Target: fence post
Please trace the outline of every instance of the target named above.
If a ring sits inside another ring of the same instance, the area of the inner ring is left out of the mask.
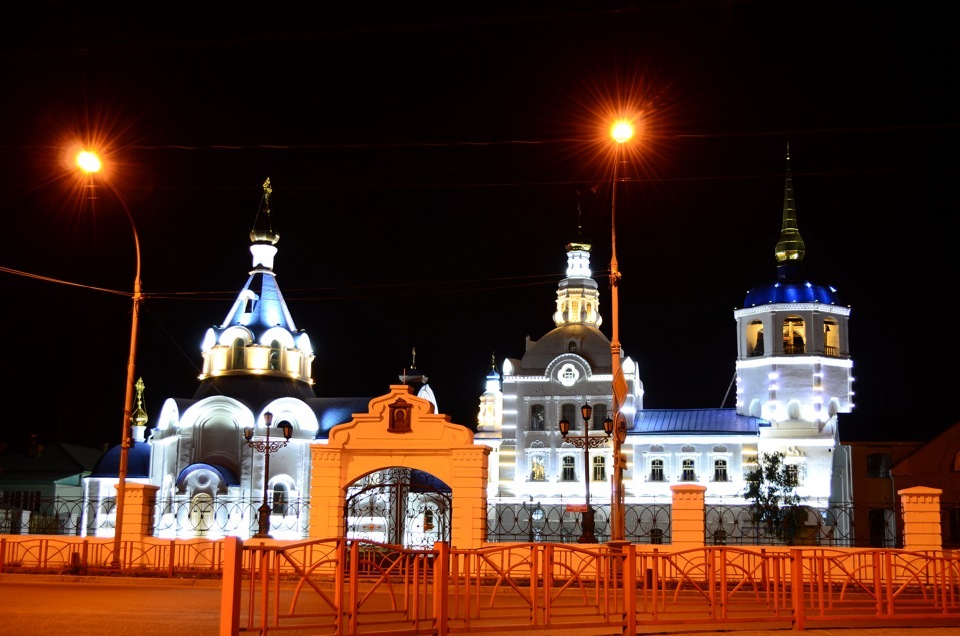
[[[790,549],[790,586],[793,609],[793,629],[800,631],[805,630],[804,599],[804,592],[803,567],[802,560],[803,550],[796,548]]]
[[[932,550],[942,550],[940,498],[943,491],[941,489],[926,487],[912,487],[900,490],[896,493],[901,497],[901,506],[903,511],[904,533],[904,549],[913,551]]]
[[[435,542],[434,547],[437,555],[433,565],[434,613],[436,623],[435,627],[437,636],[447,636],[448,632],[449,582],[450,562],[451,556],[449,543],[445,542]]]
[[[623,568],[623,582],[624,608],[626,615],[625,633],[630,634],[637,634],[637,576],[636,547],[633,543],[626,545],[625,550]]]
[[[241,599],[242,563],[243,543],[237,536],[225,536],[223,540],[224,547],[219,636],[238,636]]]

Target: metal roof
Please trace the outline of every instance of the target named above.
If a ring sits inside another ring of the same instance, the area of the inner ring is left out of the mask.
[[[769,426],[769,422],[760,418],[736,414],[736,410],[731,408],[716,408],[714,409],[645,409],[639,412],[634,419],[634,426],[628,435],[682,435],[689,434],[702,435],[706,434],[721,435],[757,435],[761,426]]]

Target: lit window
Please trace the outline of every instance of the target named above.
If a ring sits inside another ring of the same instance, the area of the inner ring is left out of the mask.
[[[601,456],[595,456],[593,459],[592,481],[606,481],[606,468],[605,457]]]
[[[799,484],[799,466],[796,464],[787,464],[785,468],[787,484],[791,486],[795,486]]]
[[[543,481],[546,479],[545,472],[545,466],[544,457],[541,455],[534,455],[531,459],[531,481]]]
[[[650,465],[651,469],[650,476],[650,481],[660,482],[664,481],[664,463],[663,459],[652,459]]]
[[[716,459],[714,462],[714,482],[728,482],[727,462],[726,459]]]

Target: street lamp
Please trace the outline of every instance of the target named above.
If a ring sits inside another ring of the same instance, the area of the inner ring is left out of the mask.
[[[619,338],[619,285],[621,274],[618,267],[616,245],[616,198],[623,144],[630,140],[634,133],[633,125],[625,120],[618,120],[610,129],[611,137],[616,143],[611,202],[611,253],[610,274],[612,326],[611,348],[612,368],[612,393],[613,397],[612,412],[616,433],[613,437],[613,478],[611,482],[611,542],[625,542],[625,513],[622,481],[623,477],[623,466],[621,446],[626,436],[626,424],[620,410],[625,400],[628,389],[621,366],[621,346]]]
[[[270,454],[287,445],[291,437],[293,427],[288,421],[282,421],[277,425],[281,430],[284,437],[283,441],[270,441],[270,430],[273,420],[273,413],[265,412],[263,416],[266,434],[265,440],[253,441],[254,427],[248,427],[244,428],[244,436],[249,446],[258,452],[265,453],[263,480],[263,502],[259,509],[258,522],[259,526],[258,531],[252,538],[272,538],[269,533],[270,515],[272,511],[268,501],[268,490]]]
[[[570,422],[562,418],[559,423],[560,432],[564,440],[570,441],[575,447],[584,449],[585,502],[586,506],[582,514],[582,519],[581,523],[582,533],[578,541],[582,543],[597,543],[598,541],[595,535],[595,512],[591,505],[590,496],[590,480],[589,449],[603,446],[613,430],[613,420],[609,418],[605,419],[603,424],[606,437],[589,435],[589,421],[592,415],[592,407],[586,402],[580,409],[584,424],[584,436],[568,436],[570,428]]]
[[[135,223],[128,207],[121,199],[120,203],[130,223],[133,235],[136,258],[136,266],[132,297],[133,305],[124,404],[116,502],[115,510],[114,545],[112,560],[112,567],[121,567],[121,544],[129,450],[132,444],[131,424],[134,415],[133,406],[135,387],[135,366],[139,325],[139,308],[142,300],[141,287],[141,259],[139,239]],[[75,157],[76,165],[89,176],[91,193],[93,199],[93,175],[101,170],[102,164],[96,153],[84,150]]]

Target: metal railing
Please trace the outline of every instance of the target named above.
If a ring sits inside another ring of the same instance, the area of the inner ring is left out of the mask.
[[[808,521],[791,533],[753,523],[749,507],[740,505],[706,504],[705,509],[705,544],[710,545],[814,545],[826,547],[902,548],[900,511],[888,502],[852,504],[815,502],[809,506]],[[82,498],[57,497],[32,501],[29,509],[6,506],[0,507],[0,535],[41,535],[113,537],[115,502],[111,499],[96,503],[85,503]],[[249,537],[256,532],[259,500],[215,498],[205,502],[161,501],[156,504],[154,515],[154,536],[161,538],[217,538],[227,536]],[[582,532],[579,513],[569,511],[564,504],[527,502],[511,504],[490,504],[487,516],[487,542],[574,543]],[[625,505],[626,539],[632,543],[657,545],[671,543],[671,503]],[[297,499],[276,506],[270,520],[271,535],[279,539],[300,540],[309,537],[309,501]],[[941,504],[942,546],[946,549],[960,549],[960,501],[944,500]],[[610,539],[609,507],[595,506],[596,535],[602,543]]]

